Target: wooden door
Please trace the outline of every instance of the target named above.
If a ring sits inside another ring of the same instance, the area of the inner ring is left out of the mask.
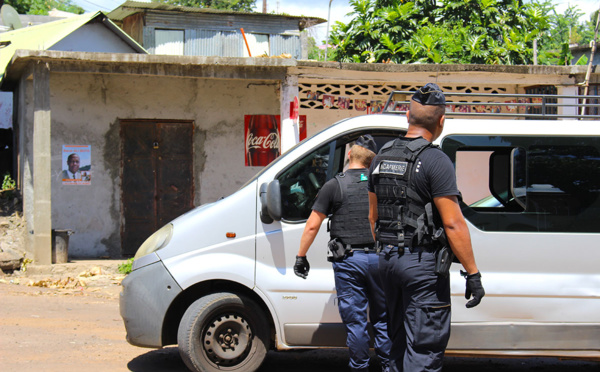
[[[122,219],[121,230],[122,252],[123,256],[132,256],[143,242],[155,231],[173,219],[193,208],[194,183],[193,172],[193,122],[127,120],[121,122],[122,163]]]

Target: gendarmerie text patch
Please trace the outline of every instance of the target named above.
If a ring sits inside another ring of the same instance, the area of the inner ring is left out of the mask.
[[[399,161],[383,160],[379,165],[379,173],[385,173],[389,174],[400,175],[400,176],[404,175],[407,169],[408,163],[403,161]]]

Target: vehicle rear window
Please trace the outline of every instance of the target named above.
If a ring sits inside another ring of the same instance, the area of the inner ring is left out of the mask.
[[[558,136],[508,136],[456,135],[445,138],[441,146],[455,164],[458,185],[463,197],[462,209],[465,217],[481,230],[492,231],[586,232],[600,232],[600,139],[595,137]]]

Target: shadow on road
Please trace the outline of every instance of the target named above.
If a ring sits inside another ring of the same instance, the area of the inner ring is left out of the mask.
[[[446,357],[443,372],[458,372],[475,370],[481,372],[527,372],[531,371],[542,372],[562,372],[566,371],[589,372],[595,372],[600,371],[600,362],[569,360],[561,360],[557,358],[478,358]],[[308,371],[315,372],[348,372],[348,353],[346,349],[322,349],[320,350],[297,350],[291,351],[269,352],[259,372],[304,372]],[[135,358],[129,362],[127,366],[130,371],[137,372],[188,372],[187,368],[181,359],[177,347],[169,347],[163,349],[150,351]],[[371,369],[377,371],[377,367]]]
[[[150,351],[135,358],[128,363],[127,366],[130,371],[139,372],[188,372],[188,370],[181,358],[177,347],[169,347]]]
[[[331,349],[329,350],[320,350],[269,352],[262,366],[259,370],[261,372],[305,372],[310,369],[313,372],[327,371],[328,372],[347,372],[348,354],[347,349]],[[177,347],[169,347],[150,351],[135,358],[127,364],[129,370],[135,372],[188,372],[187,368],[180,357]]]

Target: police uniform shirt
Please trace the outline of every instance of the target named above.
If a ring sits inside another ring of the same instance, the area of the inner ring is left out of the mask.
[[[333,209],[342,202],[342,197],[338,180],[333,178],[326,182],[319,192],[313,205],[312,209],[325,215],[329,215],[336,211]],[[367,169],[349,169],[345,172],[348,174],[354,172],[359,174],[362,173],[365,177],[369,174]],[[368,216],[364,217],[368,219]]]
[[[460,198],[460,193],[457,187],[454,167],[449,157],[440,148],[427,148],[422,151],[417,159],[412,171],[411,181],[414,189],[424,201],[431,200],[436,197],[449,196],[456,196]],[[374,187],[372,173],[381,160],[381,152],[373,160],[369,172],[369,191],[374,193]],[[407,140],[415,140],[411,138],[403,138]]]

